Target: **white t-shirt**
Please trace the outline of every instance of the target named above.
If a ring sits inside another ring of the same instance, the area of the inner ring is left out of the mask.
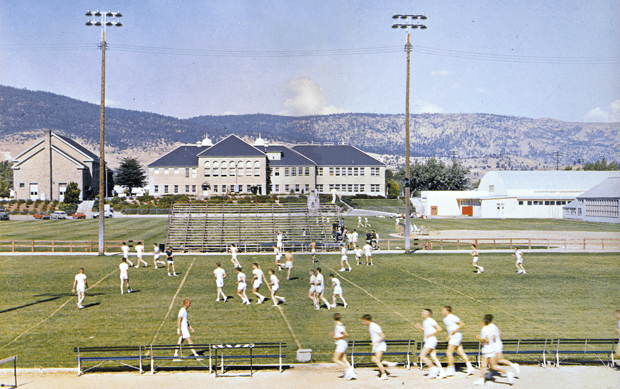
[[[340,288],[341,286],[341,284],[340,280],[334,277],[333,279],[332,277],[332,286],[335,288]]]
[[[223,284],[224,280],[224,275],[225,277],[226,273],[224,269],[220,267],[221,268],[216,268],[214,271],[214,273],[216,277],[216,282],[221,283]]]
[[[450,314],[444,317],[443,320],[444,324],[445,324],[448,335],[451,335],[453,331],[456,331],[459,327],[458,323],[460,320],[457,316],[451,313]]]
[[[367,244],[363,247],[366,257],[372,256],[372,246],[368,244]]]
[[[85,290],[85,282],[87,278],[85,274],[80,273],[75,276],[75,281],[77,281],[76,290],[76,291],[80,292],[84,292]]]
[[[123,245],[121,248],[123,253],[123,257],[126,258],[128,258],[129,254],[129,247],[127,245]]]
[[[377,324],[373,322],[369,324],[369,331],[372,343],[376,345],[379,343],[381,338],[380,333],[381,335],[382,331],[381,327]],[[384,340],[380,343],[384,343],[385,341]]]
[[[357,258],[360,258],[361,257],[363,253],[362,249],[358,247],[358,248],[355,249],[355,254]]]
[[[232,257],[232,258],[237,259],[237,248],[235,247],[231,247],[230,249]]]
[[[279,287],[279,281],[276,275],[274,274],[270,276],[270,281],[273,285],[273,289],[276,289],[276,291]]]
[[[496,352],[498,343],[502,341],[499,337],[499,330],[495,324],[491,323],[481,329],[480,337],[483,339],[487,339],[489,343],[483,343],[482,352],[487,353]]]
[[[324,276],[320,273],[316,275],[316,279],[315,284],[317,286],[323,286],[324,284]]]
[[[137,257],[139,258],[143,258],[144,246],[140,244],[136,246]]]
[[[262,270],[258,268],[253,270],[253,274],[256,279],[256,281],[254,282],[262,283],[262,280],[263,274]]]
[[[359,234],[356,232],[355,231],[352,235],[352,243],[356,243],[358,240]]]
[[[246,275],[244,273],[240,272],[239,272],[237,276],[237,281],[240,283],[245,283],[246,281]]]
[[[516,250],[515,253],[516,258],[518,262],[523,262],[523,260],[522,253],[518,250]]]
[[[342,256],[346,256],[347,254],[347,250],[345,246],[342,246],[341,249],[341,254]]]
[[[310,282],[309,280],[310,285],[316,285],[316,276],[314,275],[313,274],[310,278]],[[620,322],[619,323],[620,325]]]
[[[346,330],[346,328],[342,322],[337,322],[334,329],[334,338],[341,338]],[[338,341],[339,340],[335,340],[336,344]],[[341,340],[345,340],[343,339],[338,339]]]
[[[423,326],[425,339],[426,338],[434,335],[437,330],[436,330],[435,326],[437,326],[437,322],[433,319],[432,318],[428,318],[423,321]]]
[[[126,262],[122,262],[119,266],[120,272],[120,277],[125,279],[128,278],[128,270],[129,266]]]
[[[158,246],[154,246],[154,257],[155,259],[159,259],[160,255],[160,250]]]
[[[182,318],[181,325],[181,330],[184,331],[188,331],[189,327],[188,318],[188,314],[185,308],[186,307],[182,307],[179,312],[178,314],[178,318]]]

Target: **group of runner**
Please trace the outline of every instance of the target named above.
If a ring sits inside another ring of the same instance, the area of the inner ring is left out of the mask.
[[[527,274],[523,266],[523,256],[521,251],[515,246],[512,256],[516,258],[515,265],[517,269],[517,274]],[[479,265],[479,256],[477,248],[477,244],[471,244],[472,251],[470,253],[472,257],[472,266],[476,268],[476,273],[480,274],[480,273],[484,272],[484,267]]]

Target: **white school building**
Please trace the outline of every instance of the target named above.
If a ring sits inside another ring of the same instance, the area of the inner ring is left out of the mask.
[[[465,191],[422,191],[420,197],[412,198],[412,204],[415,208],[418,216],[430,217],[434,216],[445,217],[470,216],[480,218],[532,218],[561,219],[563,215],[563,207],[570,203],[583,193],[610,177],[620,177],[620,171],[492,171],[485,174],[477,190]]]

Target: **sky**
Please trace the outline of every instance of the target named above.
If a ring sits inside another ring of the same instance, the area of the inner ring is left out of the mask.
[[[183,119],[196,116],[260,113],[293,116],[352,113],[404,114],[405,110],[407,65],[405,47],[408,30],[392,29],[394,13],[427,15],[426,30],[412,29],[410,108],[411,113],[480,113],[581,122],[620,122],[620,2],[614,0],[550,1],[530,0],[422,1],[305,0],[205,0],[62,1],[0,0],[0,85],[50,92],[99,104],[101,87],[101,27],[86,27],[86,10],[121,11],[123,26],[106,28],[106,106],[151,112]]]

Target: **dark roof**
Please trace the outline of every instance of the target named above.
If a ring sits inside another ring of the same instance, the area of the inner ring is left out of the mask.
[[[282,145],[271,145],[267,146],[254,146],[258,149],[266,153],[273,152],[281,152],[281,160],[270,160],[269,162],[271,166],[289,166],[316,165],[313,161],[304,156],[298,152],[287,147]]]
[[[313,161],[319,166],[384,166],[385,164],[375,159],[369,155],[354,147],[349,145],[297,145],[292,148]]]
[[[265,157],[264,153],[234,135],[230,135],[198,155],[200,157],[239,157],[258,156]]]
[[[186,145],[179,147],[153,162],[148,165],[148,167],[198,167],[198,160],[197,155],[213,146],[206,146]]]
[[[90,158],[92,158],[94,161],[99,162],[99,157],[95,154],[78,143],[67,137],[54,133],[52,135],[64,141],[74,147],[79,151]]]

